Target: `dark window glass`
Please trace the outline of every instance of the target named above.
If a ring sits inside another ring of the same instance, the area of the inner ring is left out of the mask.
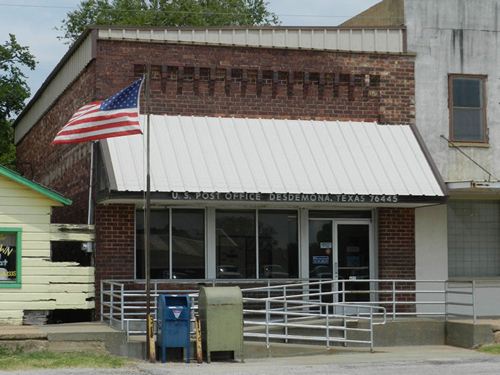
[[[172,248],[173,278],[186,279],[184,278],[196,279],[205,277],[205,235],[204,210],[182,209],[172,209]]]
[[[361,279],[370,279],[369,264],[369,246],[370,242],[369,231],[369,225],[343,224],[338,224],[337,229],[338,255],[338,268],[339,278],[347,280],[352,279],[360,280]],[[345,297],[347,302],[362,301],[369,301],[369,294],[359,293],[347,294]],[[346,289],[352,291],[361,290],[365,291],[369,289],[368,283],[356,282],[346,283]]]
[[[169,278],[169,214],[168,210],[151,210],[151,279],[162,279]],[[145,278],[144,267],[144,211],[137,211],[136,218],[136,274],[137,278]]]
[[[485,135],[486,124],[484,116],[484,105],[483,90],[484,80],[480,78],[452,77],[451,82],[452,107],[451,110],[451,126],[452,140],[456,141],[473,142],[486,142],[486,133]]]
[[[484,129],[482,125],[482,110],[468,109],[456,109],[455,107],[453,117],[454,115],[454,139],[464,141],[478,141],[484,139]]]
[[[310,278],[332,278],[333,272],[333,235],[332,220],[309,220],[309,270]]]
[[[298,277],[298,250],[297,211],[292,211],[259,210],[258,218],[259,226],[259,278],[294,278]]]
[[[453,105],[456,107],[462,107],[477,108],[481,106],[481,79],[473,79],[453,78]]]
[[[235,279],[242,278],[256,278],[256,240],[255,217],[255,211],[244,211],[222,210],[216,212],[216,274],[217,278]]]

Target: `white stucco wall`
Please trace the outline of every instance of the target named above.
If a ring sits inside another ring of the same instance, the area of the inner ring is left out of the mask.
[[[447,145],[440,135],[449,136],[448,85],[448,73],[467,74],[480,74],[488,76],[486,84],[487,108],[487,123],[489,131],[489,148],[465,147],[464,151],[495,175],[500,177],[500,82],[499,78],[500,66],[500,0],[405,0],[405,14],[408,42],[408,51],[417,53],[415,70],[416,78],[416,123],[445,181],[484,180],[487,175],[462,155]]]
[[[415,245],[416,267],[416,280],[445,280],[448,278],[447,215],[447,209],[446,205],[417,208],[415,211]],[[443,301],[444,294],[420,293],[416,297],[417,302],[439,301]],[[432,282],[430,283],[420,283],[416,286],[421,290],[443,290],[444,284]],[[444,311],[444,305],[423,305],[417,305],[417,312],[434,312],[438,310]]]
[[[448,280],[448,241],[447,218],[447,205],[434,206],[415,209],[415,230],[416,280]],[[480,317],[495,316],[500,315],[500,280],[496,278],[476,278],[475,298],[476,306],[476,312]],[[444,295],[440,293],[419,293],[416,297],[418,313],[426,313],[444,311],[444,304],[427,304],[424,302],[435,301],[444,301]],[[444,284],[433,282],[418,282],[418,290],[444,290]],[[447,312],[469,315],[473,312],[472,307],[466,306],[450,305]],[[465,295],[451,294],[447,296],[449,302],[472,303],[472,295]],[[471,283],[450,284],[450,289],[455,291],[471,293]],[[455,278],[454,280],[470,280],[470,278]]]
[[[484,180],[488,178],[487,174],[450,146],[439,135],[449,136],[448,81],[448,74],[471,74],[487,76],[486,86],[487,123],[489,135],[489,147],[461,147],[464,151],[496,177],[500,178],[500,20],[500,0],[405,0],[405,23],[407,27],[407,51],[417,53],[415,68],[416,90],[416,124],[444,180],[448,182],[455,181]],[[417,279],[441,278],[446,279],[448,275],[448,262],[447,219],[445,206],[416,209],[416,273]],[[476,295],[477,311],[480,315],[498,315],[500,311],[500,279],[494,277],[492,281],[479,281]],[[464,302],[470,302],[470,296],[450,296],[451,299]],[[472,309],[465,307],[453,307],[453,311],[469,314]],[[418,295],[417,300],[428,299],[429,295]],[[426,308],[418,306],[418,311],[430,311]]]

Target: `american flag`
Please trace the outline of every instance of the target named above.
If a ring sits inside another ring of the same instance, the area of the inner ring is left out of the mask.
[[[77,110],[70,119],[58,133],[52,143],[54,144],[71,143],[77,143],[127,135],[142,134],[139,119],[139,95],[142,83],[142,78],[141,78],[119,92],[103,101],[96,101],[83,106]]]

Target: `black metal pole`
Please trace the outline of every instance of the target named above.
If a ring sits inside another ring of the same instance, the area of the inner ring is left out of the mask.
[[[147,68],[145,86],[145,110],[147,118],[146,131],[146,178],[145,231],[145,265],[146,299],[146,339],[147,357],[149,361],[154,362],[156,359],[154,337],[154,323],[151,312],[151,308],[150,267],[151,221],[150,208],[151,204],[150,191],[150,66],[148,63]]]

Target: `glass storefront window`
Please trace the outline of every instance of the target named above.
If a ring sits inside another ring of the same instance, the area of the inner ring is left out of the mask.
[[[169,279],[169,210],[151,210],[151,273],[150,275],[152,279]],[[137,211],[136,218],[136,278],[145,278],[144,269],[144,211]]]
[[[172,215],[172,223],[169,223],[170,209],[151,210],[151,279],[170,279],[170,228],[172,232],[172,278],[191,279],[205,278],[205,235],[204,210],[184,209],[171,209]],[[136,218],[136,278],[145,278],[144,269],[144,211],[137,211]]]
[[[205,274],[205,223],[203,210],[181,209],[172,209],[172,248],[173,278],[184,279],[197,279],[204,278]]]
[[[170,243],[172,246],[172,278],[187,279],[200,279],[205,277],[205,225],[204,210],[187,209],[151,210],[151,279],[170,279]],[[221,278],[256,278],[256,210],[244,211],[229,210],[216,212],[216,277]],[[295,211],[262,211],[262,218],[260,226],[261,244],[261,277],[297,277],[298,271],[297,216]],[[137,278],[144,278],[144,212],[138,210],[136,220],[136,266]],[[171,211],[171,222],[169,222],[169,211]],[[168,238],[171,230],[172,239]]]
[[[229,279],[252,278],[256,278],[256,240],[255,217],[255,211],[218,210],[216,213],[216,277]]]
[[[298,277],[298,229],[297,211],[265,210],[258,210],[259,234],[259,278],[294,278]]]

